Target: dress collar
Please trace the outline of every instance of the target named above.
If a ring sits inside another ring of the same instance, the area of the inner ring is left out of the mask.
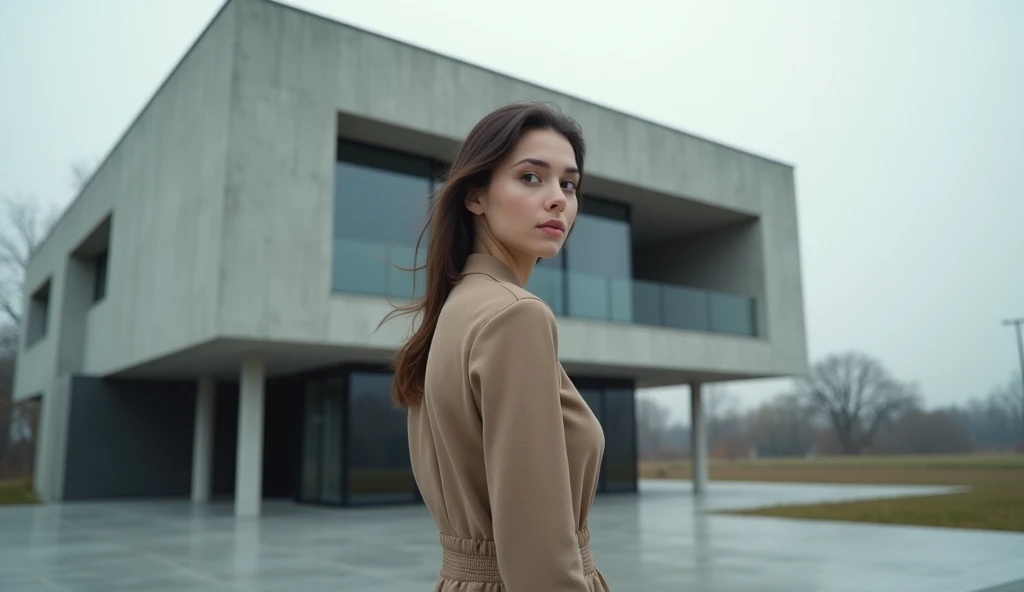
[[[521,282],[508,266],[496,258],[490,255],[482,253],[471,253],[468,257],[462,272],[463,275],[478,273],[487,275],[499,281],[507,282],[522,288]]]

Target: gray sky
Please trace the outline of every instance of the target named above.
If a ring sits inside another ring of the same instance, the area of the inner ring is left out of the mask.
[[[900,378],[919,382],[928,405],[946,405],[977,395],[1007,381],[1018,365],[1013,334],[999,322],[1024,310],[1024,2],[981,0],[734,1],[634,0],[626,4],[567,0],[535,4],[495,4],[466,0],[288,0],[293,5],[708,138],[796,165],[808,337],[812,359],[853,347],[877,356]],[[72,198],[70,163],[102,159],[221,5],[220,0],[153,2],[134,0],[0,0],[0,194],[31,193],[48,202],[65,203]],[[730,386],[744,405],[756,404],[786,387],[783,381]],[[669,389],[656,395],[671,404],[677,418],[685,417],[684,391]]]

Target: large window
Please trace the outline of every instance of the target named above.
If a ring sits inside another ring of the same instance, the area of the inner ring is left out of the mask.
[[[555,258],[539,260],[526,288],[549,305],[556,315],[666,327],[674,329],[752,336],[757,336],[756,306],[754,299],[748,296],[723,293],[672,284],[634,279],[632,241],[629,206],[588,196],[581,201],[581,209],[566,245]]]
[[[349,470],[348,477],[349,503],[415,501],[418,495],[411,466],[407,429],[407,413],[393,406],[390,396],[392,377],[390,373],[374,372],[354,372],[350,374],[349,391]]]
[[[755,307],[753,298],[633,279],[630,213],[628,205],[586,196],[580,203],[581,208],[565,248],[554,258],[541,260],[531,275],[527,289],[549,304],[556,315],[744,335],[756,335]],[[428,238],[425,233],[417,255],[415,245],[425,224],[431,196],[443,182],[444,166],[441,162],[347,141],[338,142],[335,184],[332,288],[337,291],[406,300],[424,295],[425,273],[406,271],[424,265]]]
[[[406,411],[393,407],[390,399],[391,373],[340,368],[335,371],[311,376],[304,381],[304,393],[298,499],[305,502],[343,505],[409,501],[419,500],[409,457]]]
[[[414,263],[416,241],[425,223],[430,194],[433,187],[436,167],[432,161],[353,143],[341,142],[338,147],[335,182],[334,233],[332,284],[334,290],[405,299],[413,296],[413,274],[395,267],[410,268],[424,263],[426,242],[421,244],[419,260]],[[421,295],[424,284],[421,273],[416,277],[416,291]]]
[[[568,315],[573,316],[628,322],[632,320],[631,281],[632,276],[631,255],[631,236],[629,222],[593,214],[581,213],[573,229],[571,243],[566,250],[566,264],[568,275]]]
[[[337,505],[349,505],[415,502],[421,500],[413,475],[409,451],[407,412],[394,406],[390,397],[392,375],[388,372],[357,368],[339,368],[331,371],[313,374],[302,380],[301,456],[298,462],[297,499],[304,502]],[[635,491],[637,486],[635,431],[634,391],[631,381],[590,380],[582,379],[576,386],[601,423],[605,438],[605,452],[598,485],[599,492]]]

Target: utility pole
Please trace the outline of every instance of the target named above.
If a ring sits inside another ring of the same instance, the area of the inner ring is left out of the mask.
[[[1024,340],[1022,337],[1022,325],[1024,325],[1024,318],[1015,318],[1017,319],[1004,320],[1003,325],[1015,325],[1021,373],[1022,397],[1024,399]],[[1024,438],[1024,400],[1022,399],[1021,415],[1022,429],[1022,438]]]

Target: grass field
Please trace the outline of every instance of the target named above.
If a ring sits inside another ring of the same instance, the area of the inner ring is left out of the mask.
[[[32,504],[39,502],[33,490],[31,482],[22,480],[14,481],[0,481],[0,505],[11,505]]]
[[[730,513],[798,518],[1019,531],[1024,533],[1024,454],[994,454],[989,455],[861,457],[840,457],[809,459],[769,459],[710,462],[709,475],[710,480],[735,481],[924,485],[964,485],[972,487],[967,493],[813,505],[781,506],[740,511]],[[646,478],[690,479],[690,463],[681,461],[647,461],[640,464],[640,476]]]

